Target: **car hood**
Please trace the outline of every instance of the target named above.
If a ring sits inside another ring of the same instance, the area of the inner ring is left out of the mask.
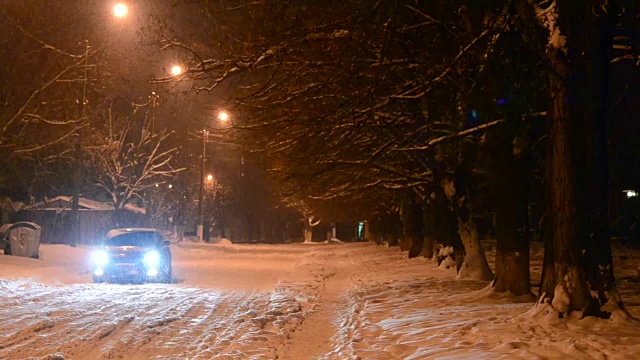
[[[153,249],[148,247],[128,246],[106,246],[105,249],[111,258],[116,262],[128,262],[128,261],[141,259],[147,252]]]
[[[132,253],[139,253],[146,252],[153,249],[153,248],[148,247],[130,246],[105,246],[105,250],[110,253],[112,252],[125,253],[123,252]]]

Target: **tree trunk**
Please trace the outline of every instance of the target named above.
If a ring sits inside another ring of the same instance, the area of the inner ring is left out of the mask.
[[[548,115],[551,125],[549,136],[548,166],[549,192],[548,211],[551,222],[551,242],[545,248],[553,253],[546,254],[540,293],[541,301],[550,303],[561,316],[572,311],[581,311],[583,315],[609,316],[612,310],[620,309],[628,316],[615,288],[610,245],[608,236],[607,189],[607,157],[606,153],[608,68],[611,43],[611,30],[616,12],[607,5],[595,11],[591,3],[561,3],[557,9],[559,33],[566,36],[567,49],[550,46],[548,54],[555,73],[549,75],[549,88],[552,105]],[[592,298],[592,289],[598,294]]]
[[[572,137],[574,125],[571,121],[576,118],[571,113],[571,109],[566,101],[567,95],[563,79],[553,75],[550,85],[552,104],[548,115],[551,122],[549,137],[550,154],[548,171],[549,191],[550,198],[548,202],[551,233],[551,244],[546,248],[553,253],[545,257],[544,271],[540,291],[540,297],[550,299],[554,307],[561,313],[577,310],[586,309],[589,301],[589,297],[584,268],[583,258],[580,253],[578,226],[578,215],[576,189],[577,162],[574,158],[576,151],[576,139]],[[567,70],[561,62],[556,61],[556,69],[562,69],[561,74],[567,74]]]
[[[471,215],[471,210],[469,206],[468,178],[469,174],[463,170],[459,170],[456,174],[456,179],[446,178],[443,181],[443,187],[447,196],[454,205],[456,209],[458,228],[458,233],[464,247],[465,253],[464,260],[458,272],[458,278],[467,278],[488,281],[493,280],[493,274],[489,266],[479,240],[479,237],[475,221]]]
[[[436,152],[435,156],[436,162],[433,167],[433,181],[435,185],[429,201],[433,204],[433,220],[435,228],[436,248],[436,255],[438,262],[438,266],[448,256],[452,257],[456,264],[456,270],[459,271],[463,263],[465,255],[465,250],[457,230],[457,218],[453,204],[448,197],[445,186],[446,172],[446,166],[443,160],[443,156],[440,152]]]
[[[305,243],[309,243],[312,242],[312,236],[313,232],[312,227],[309,223],[309,219],[305,215],[304,219],[303,238]]]
[[[458,278],[467,278],[488,281],[493,280],[494,276],[488,264],[483,250],[480,243],[475,221],[471,216],[458,216],[458,230],[460,237],[465,249],[465,253],[464,261],[461,266],[458,273]]]
[[[398,246],[399,244],[398,240],[399,240],[401,226],[399,217],[397,213],[392,214],[385,214],[383,218],[384,233],[384,237],[386,245],[390,247],[393,246]]]
[[[371,220],[367,221],[367,225],[366,227],[369,235],[368,240],[376,244],[381,244],[381,240],[384,235],[384,228],[381,215],[377,214],[379,215],[374,216]]]
[[[435,193],[433,193],[433,198],[429,199],[428,203],[424,204],[423,209],[423,243],[422,250],[419,255],[433,260],[436,246],[436,236],[435,213],[435,209],[434,203]]]
[[[422,207],[419,202],[416,195],[412,190],[408,190],[403,199],[402,204],[401,219],[403,228],[402,228],[404,247],[401,241],[401,249],[409,251],[408,257],[413,258],[419,256],[422,250],[424,240],[423,239],[423,220]]]
[[[609,71],[613,48],[613,35],[617,20],[618,9],[613,1],[608,4],[608,11],[597,14],[591,13],[594,29],[584,43],[591,47],[591,58],[587,58],[585,69],[590,86],[582,87],[590,90],[585,96],[591,113],[586,116],[585,137],[587,144],[586,170],[587,174],[583,198],[591,200],[587,205],[589,210],[587,222],[588,231],[586,251],[584,255],[588,271],[587,275],[592,292],[598,294],[596,301],[592,301],[592,308],[586,312],[609,318],[611,310],[620,309],[628,316],[616,290],[609,234],[608,181],[608,147],[610,116]],[[609,306],[609,302],[616,305]]]
[[[528,210],[528,173],[527,152],[524,148],[525,141],[514,141],[515,131],[508,131],[515,128],[506,124],[495,128],[485,136],[489,152],[489,174],[492,187],[495,194],[495,204],[496,218],[495,223],[497,246],[495,264],[496,276],[494,284],[495,291],[499,293],[510,292],[516,295],[531,294],[529,262],[530,258],[529,241]],[[523,144],[518,148],[514,148],[514,144]],[[518,121],[513,118],[506,121]]]

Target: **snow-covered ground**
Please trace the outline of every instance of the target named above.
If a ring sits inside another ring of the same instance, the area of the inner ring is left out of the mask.
[[[250,245],[181,243],[172,245],[175,280],[173,284],[149,284],[141,285],[93,284],[86,258],[91,249],[86,247],[71,248],[63,245],[42,245],[40,260],[0,255],[0,359],[362,359],[457,359],[627,359],[640,358],[640,325],[633,320],[557,319],[537,314],[530,300],[494,295],[483,282],[456,280],[453,270],[441,269],[427,259],[409,259],[397,249],[364,243],[307,245]],[[640,250],[616,249],[615,264],[623,299],[633,315],[640,316]],[[542,255],[541,245],[534,243],[532,267],[534,284],[539,281]],[[485,245],[491,265],[494,257],[493,245],[489,241]]]

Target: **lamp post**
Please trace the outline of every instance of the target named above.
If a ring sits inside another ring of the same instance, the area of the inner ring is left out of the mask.
[[[80,236],[79,201],[79,189],[81,184],[82,170],[82,138],[80,130],[77,126],[75,130],[74,159],[75,166],[74,167],[73,188],[71,212],[71,220],[73,224],[74,230],[70,239],[70,246],[75,248]],[[78,101],[79,107],[79,113],[80,123],[84,122],[85,114],[86,114],[85,107],[87,102],[86,95],[87,81],[88,61],[90,46],[88,40],[85,41],[84,65],[82,83],[82,97],[80,101]]]
[[[205,170],[206,154],[206,146],[208,138],[208,131],[205,129],[203,129],[203,150],[201,159],[200,178],[199,197],[198,206],[199,218],[197,228],[197,238],[199,242],[204,241],[204,209],[203,205],[204,195]]]
[[[205,129],[203,129],[203,149],[201,161],[200,176],[198,208],[198,223],[196,233],[198,241],[204,241],[204,193],[205,181],[207,180],[212,181],[212,174],[205,178],[206,147],[208,139],[209,132]],[[217,117],[219,121],[225,122],[229,119],[230,115],[225,111],[220,111]]]
[[[159,96],[155,91],[152,91],[151,95],[149,96],[151,100],[152,110],[150,128],[152,136],[155,132],[155,115],[157,103]]]
[[[79,195],[82,175],[82,164],[83,150],[81,129],[77,126],[74,132],[75,139],[74,150],[74,163],[73,186],[71,213],[72,231],[69,241],[71,247],[75,247],[80,239]],[[84,120],[86,116],[87,94],[88,64],[90,49],[89,39],[85,39],[84,65],[82,81],[82,98],[78,101],[79,107],[80,127],[83,126]],[[129,10],[125,4],[119,3],[113,7],[113,16],[117,18],[125,18]]]

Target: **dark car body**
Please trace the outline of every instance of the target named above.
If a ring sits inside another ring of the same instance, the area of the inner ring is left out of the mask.
[[[114,282],[172,282],[172,261],[169,241],[165,240],[161,232],[155,229],[133,228],[111,230],[106,236],[100,248],[93,255],[93,276],[94,282],[101,282],[105,281]]]

